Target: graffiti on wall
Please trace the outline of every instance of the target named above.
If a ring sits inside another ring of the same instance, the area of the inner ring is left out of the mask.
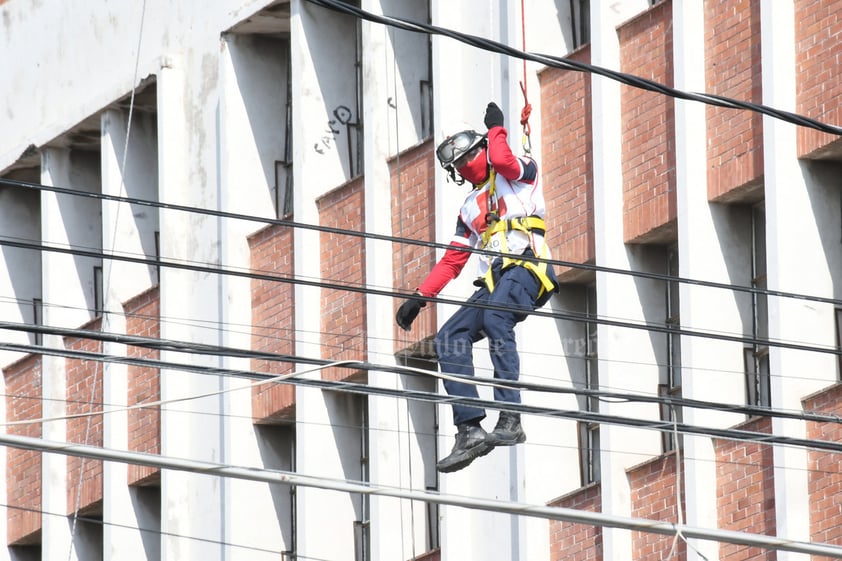
[[[347,106],[339,105],[333,111],[334,119],[328,120],[326,128],[319,142],[314,144],[315,151],[320,154],[325,154],[325,151],[330,149],[334,146],[336,138],[340,135],[341,131],[338,127],[346,125],[351,122],[352,118],[351,110]]]

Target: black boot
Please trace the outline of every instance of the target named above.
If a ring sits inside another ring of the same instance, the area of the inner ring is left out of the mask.
[[[438,471],[446,473],[457,471],[467,466],[477,458],[486,455],[494,448],[486,443],[487,432],[477,423],[457,425],[456,441],[450,454],[438,462],[436,467]]]
[[[510,446],[521,443],[526,442],[526,436],[520,422],[520,413],[504,412],[500,413],[495,429],[487,435],[486,442],[492,446]]]

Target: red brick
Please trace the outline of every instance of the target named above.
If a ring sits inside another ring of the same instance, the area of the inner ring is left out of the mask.
[[[41,504],[42,466],[40,452],[8,447],[6,452],[7,515],[7,540],[10,545],[25,545],[40,542],[41,518],[40,514]],[[9,422],[15,422],[42,418],[42,355],[28,355],[3,370],[6,386],[6,408]],[[42,437],[42,427],[40,422],[28,424],[10,425],[6,428],[9,434],[38,438]]]
[[[747,0],[705,0],[705,61],[706,89],[708,93],[760,104],[762,100],[761,79],[760,3]],[[710,200],[734,198],[744,187],[760,180],[763,174],[762,117],[759,113],[711,106],[706,106],[708,144],[707,152],[708,174],[708,196]]]
[[[103,442],[103,418],[102,414],[103,392],[103,362],[67,358],[65,362],[66,378],[67,421],[67,442],[101,447]],[[71,456],[67,456],[67,515],[71,514],[77,509],[82,510],[101,502],[103,497],[102,461]],[[67,349],[98,353],[102,353],[102,342],[94,339],[79,337],[65,337],[64,344]],[[84,325],[80,329],[96,331],[101,329],[101,319],[98,318]]]
[[[842,59],[842,3],[835,0],[794,0],[794,10],[796,21],[795,37],[796,43],[796,113],[830,124],[842,125],[842,110],[838,101],[842,95],[842,77],[837,70]],[[798,156],[803,157],[814,154],[833,145],[838,153],[842,141],[838,136],[820,132],[809,127],[799,127],[797,131]]]
[[[290,283],[258,279],[252,279],[251,284],[252,318],[252,350],[289,356],[295,353],[294,302],[294,285]],[[294,233],[291,227],[283,225],[270,225],[249,237],[252,273],[264,273],[291,278],[294,274]],[[252,389],[252,401],[253,417],[256,422],[270,422],[294,419],[295,387],[289,384],[271,384],[258,386]],[[252,370],[274,375],[288,374],[294,371],[294,363],[280,360],[252,359],[250,366]]]
[[[674,241],[677,212],[675,160],[675,130],[673,100],[666,96],[624,85],[621,90],[622,120],[622,165],[624,197],[624,238],[626,242],[637,243],[665,242]],[[621,70],[671,87],[673,83],[672,6],[671,2],[662,2],[619,27]]]
[[[393,236],[428,242],[446,242],[450,240],[436,240],[435,191],[435,158],[433,140],[429,139],[405,151],[390,160],[392,224]],[[394,277],[393,284],[396,290],[412,291],[419,286],[435,264],[436,252],[432,247],[404,243],[393,246],[393,265]],[[435,307],[429,306],[424,308],[413,325],[412,331],[408,333],[395,326],[393,331],[397,352],[412,346],[436,334],[437,326]],[[451,215],[442,218],[446,224],[451,223],[455,226],[458,209],[454,208]],[[403,300],[396,298],[393,304],[395,313]],[[448,182],[447,187],[456,188]]]
[[[159,290],[157,285],[122,304],[126,318],[126,330],[128,335],[160,338],[160,303]],[[128,450],[160,455],[160,407],[154,407],[129,410],[128,416]],[[155,402],[160,400],[160,372],[157,368],[129,365],[128,370],[127,405],[132,406],[146,402]],[[142,483],[160,475],[160,469],[146,466],[128,465],[128,484],[132,485]],[[128,346],[127,357],[157,360],[161,357],[159,350],[133,346]]]
[[[542,116],[541,126],[543,162],[539,162],[542,170],[542,179],[546,202],[547,239],[555,259],[581,264],[593,262],[595,258],[593,190],[593,150],[590,78],[588,74],[549,67],[540,73]],[[561,281],[574,281],[582,276],[582,269],[562,267],[556,271]],[[590,63],[590,47],[584,47],[568,56],[571,61]]]
[[[550,561],[602,561],[602,528],[597,526],[550,520],[549,525]],[[598,483],[576,491],[549,503],[549,506],[567,508],[590,512],[601,512],[601,487]]]

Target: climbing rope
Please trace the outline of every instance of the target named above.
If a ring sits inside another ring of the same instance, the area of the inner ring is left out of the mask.
[[[521,113],[521,118],[520,122],[523,128],[522,144],[524,152],[527,156],[531,156],[531,141],[530,137],[531,129],[528,120],[532,109],[531,105],[528,101],[526,87],[524,82],[520,83],[524,99],[524,106]]]
[[[530,136],[531,130],[528,120],[531,113],[532,107],[528,100],[526,83],[527,82],[526,59],[523,59],[523,78],[520,85],[524,100],[524,106],[521,112],[520,124],[522,125],[522,143],[524,154],[531,157],[531,140]],[[522,45],[522,51],[526,53],[525,11],[524,4],[525,0],[521,0]]]

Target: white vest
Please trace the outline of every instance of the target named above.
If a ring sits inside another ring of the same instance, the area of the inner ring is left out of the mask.
[[[497,215],[501,220],[531,216],[544,217],[546,209],[539,177],[532,184],[516,181],[511,181],[498,174],[493,174],[491,179],[468,195],[460,211],[460,217],[470,230],[468,245],[475,248],[482,248],[482,234],[486,228],[486,215],[492,211],[493,206],[490,195],[492,181],[495,185]],[[519,230],[496,232],[484,248],[493,252],[503,252],[507,247],[507,253],[520,256],[527,247],[531,247],[536,256],[541,256],[545,245],[544,236],[533,231],[528,236]],[[492,257],[480,253],[478,276],[484,276],[491,264]],[[458,243],[465,243],[464,238],[457,238]],[[505,245],[501,238],[505,236]]]

